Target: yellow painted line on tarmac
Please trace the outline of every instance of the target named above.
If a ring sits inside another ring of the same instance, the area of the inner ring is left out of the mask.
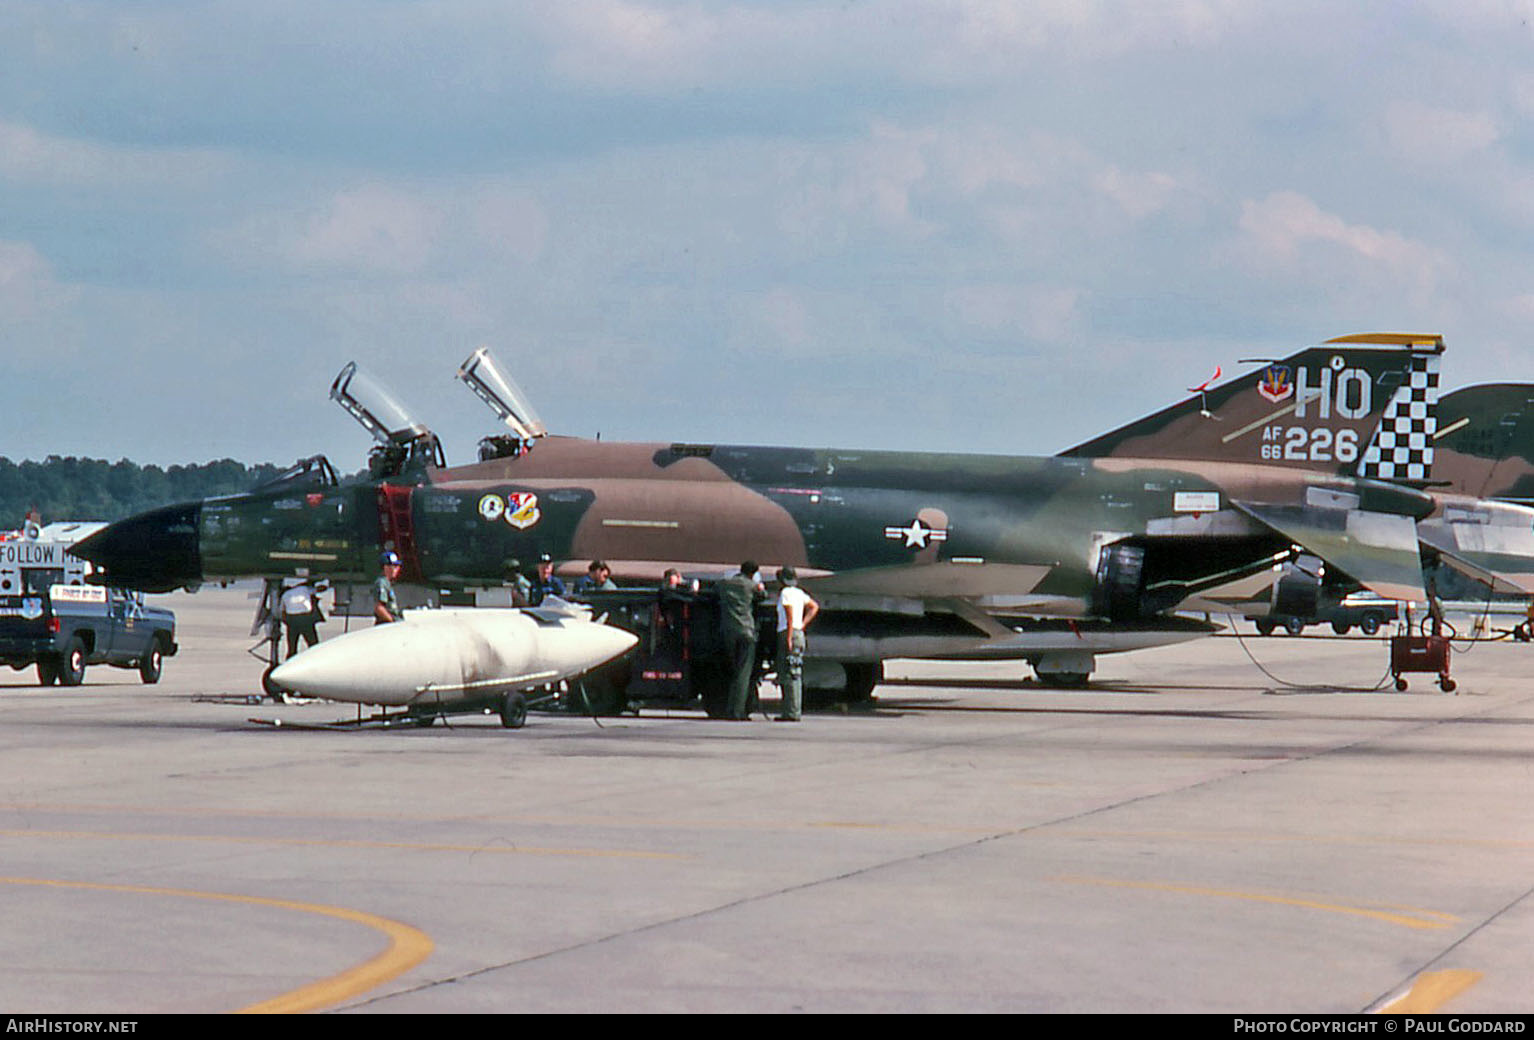
[[[1480,981],[1483,973],[1463,970],[1448,970],[1425,973],[1417,977],[1405,993],[1375,1009],[1378,1014],[1428,1014],[1436,1012],[1451,999]]]
[[[469,822],[484,824],[512,824],[640,830],[661,829],[769,831],[842,828],[886,831],[891,833],[988,834],[1013,831],[1024,824],[1005,821],[991,825],[975,825],[876,820],[863,821],[802,819],[786,820],[735,819],[622,816],[460,813],[436,818],[440,823]],[[0,803],[0,811],[181,817],[239,818],[317,821],[420,821],[421,815],[394,812],[302,813],[280,810],[219,807],[175,807],[49,803]]]
[[[0,829],[0,837],[195,843],[199,842],[294,847],[314,847],[368,849],[385,849],[428,852],[454,852],[614,858],[669,859],[673,860],[692,858],[681,854],[635,850],[552,848],[501,843],[474,845],[387,842],[352,840],[219,835],[183,835],[119,832]]]
[[[1253,832],[1232,830],[1184,831],[1083,829],[1051,830],[1050,835],[1073,838],[1199,841],[1239,841],[1246,842],[1405,846],[1414,847],[1459,847],[1501,849],[1521,849],[1534,848],[1534,839],[1489,839],[1470,837],[1408,837],[1365,834],[1361,835]]]
[[[1458,918],[1438,912],[1407,907],[1398,907],[1388,910],[1324,902],[1314,899],[1260,892],[1218,889],[1168,883],[1062,876],[1050,879],[1064,883],[1127,888],[1226,898],[1302,908],[1374,919],[1413,929],[1439,929],[1448,927]]]
[[[366,926],[382,933],[389,939],[389,945],[382,953],[352,968],[274,998],[240,1009],[240,1013],[296,1013],[320,1009],[366,992],[402,974],[426,960],[434,950],[434,943],[424,932],[405,924],[365,912],[324,905],[235,894],[158,887],[11,877],[0,877],[0,884],[124,893],[225,902],[312,913]]]

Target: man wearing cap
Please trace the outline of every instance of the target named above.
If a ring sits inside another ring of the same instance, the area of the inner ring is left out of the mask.
[[[818,614],[819,604],[798,586],[797,574],[793,566],[784,566],[777,572],[781,588],[777,604],[776,667],[782,699],[778,721],[799,721],[801,716],[803,658],[805,647],[805,628]]]
[[[562,580],[553,574],[554,564],[549,554],[545,553],[540,555],[537,563],[536,578],[532,583],[529,599],[530,606],[538,606],[550,595],[562,598],[566,597],[566,587]]]
[[[399,557],[394,551],[385,551],[380,558],[382,573],[373,586],[375,624],[389,623],[401,620],[402,612],[392,583],[399,578],[401,571],[401,562]]]

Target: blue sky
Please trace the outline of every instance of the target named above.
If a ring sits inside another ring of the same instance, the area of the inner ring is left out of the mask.
[[[323,450],[344,470],[361,464],[367,436],[325,398],[332,376],[354,359],[442,435],[450,461],[467,462],[494,420],[451,375],[473,348],[486,344],[526,388],[554,432],[621,438],[1049,454],[1167,403],[1238,358],[1281,355],[1333,335],[1372,330],[1444,332],[1446,385],[1534,377],[1526,334],[1534,308],[1534,3],[1086,2],[726,2],[373,0],[159,3],[3,0],[0,24],[0,453],[15,459],[73,454],[167,464],[225,457],[282,463]]]

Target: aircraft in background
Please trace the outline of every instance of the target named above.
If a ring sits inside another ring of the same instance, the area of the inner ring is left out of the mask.
[[[603,442],[549,435],[522,393],[481,349],[458,372],[511,431],[482,441],[480,462],[448,469],[436,437],[378,385],[347,365],[330,393],[376,437],[367,482],[342,486],[320,456],[248,494],[169,506],[120,521],[75,547],[113,584],[158,591],[233,577],[315,575],[370,581],[381,548],[403,557],[406,581],[442,588],[499,584],[509,559],[531,561],[548,552],[568,574],[601,557],[623,581],[656,581],[667,567],[692,575],[727,574],[743,559],[794,565],[822,607],[810,653],[844,668],[848,695],[866,696],[889,657],[1027,659],[1046,683],[1085,683],[1098,655],[1184,641],[1218,629],[1177,611],[1222,607],[1301,551],[1324,562],[1327,573],[1395,600],[1422,601],[1424,592],[1418,526],[1442,507],[1423,487],[1431,467],[1431,416],[1443,343],[1437,336],[1365,335],[1333,340],[1262,367],[1052,458],[669,443]]]

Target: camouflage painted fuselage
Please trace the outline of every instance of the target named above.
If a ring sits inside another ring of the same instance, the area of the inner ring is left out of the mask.
[[[723,446],[606,443],[548,437],[526,456],[433,472],[426,484],[392,493],[409,497],[409,530],[382,512],[378,540],[399,549],[423,580],[460,584],[500,579],[507,558],[528,562],[545,552],[579,570],[587,559],[604,558],[621,577],[654,579],[668,565],[695,572],[730,569],[741,559],[797,566],[827,595],[973,598],[992,606],[1060,615],[1089,615],[1103,547],[1128,541],[1147,547],[1143,616],[1168,609],[1190,591],[1266,561],[1289,541],[1231,504],[1237,502],[1296,508],[1315,505],[1318,494],[1348,495],[1351,508],[1417,518],[1431,509],[1426,496],[1388,484],[1268,467],[1221,463],[1043,458]]]

